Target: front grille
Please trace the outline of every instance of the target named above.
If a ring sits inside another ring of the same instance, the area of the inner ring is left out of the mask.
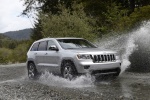
[[[97,63],[100,62],[98,63],[103,62],[114,62],[116,59],[114,54],[102,54],[100,55],[91,55],[91,57],[94,63]]]

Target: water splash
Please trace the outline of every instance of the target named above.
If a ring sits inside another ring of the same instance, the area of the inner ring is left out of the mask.
[[[131,63],[129,60],[130,55],[135,51],[133,50],[136,50],[138,46],[135,44],[134,38],[134,34],[129,33],[131,34],[120,35],[107,38],[105,36],[101,41],[96,44],[98,44],[100,48],[113,50],[117,51],[120,55],[122,62],[121,69],[121,73],[125,71],[125,70]]]
[[[146,22],[142,22],[144,23],[136,30],[127,34],[111,36],[112,37],[107,37],[107,36],[102,38],[102,39],[97,42],[97,44],[100,48],[107,49],[111,49],[116,51],[120,54],[122,61],[121,72],[123,72],[131,65],[138,66],[142,67],[143,65],[142,59],[139,58],[143,56],[141,53],[143,53],[144,50],[144,54],[145,53],[147,54],[143,57],[147,57],[145,59],[145,61],[148,61],[148,56],[150,53],[150,45],[149,47],[150,41],[150,21]],[[135,61],[137,60],[136,58],[138,58],[138,62]],[[138,53],[140,55],[137,57]],[[146,64],[149,62],[144,63]],[[138,63],[139,65],[136,64]],[[135,64],[137,65],[134,65]]]
[[[150,64],[150,21],[146,22],[143,22],[142,26],[141,26],[137,31],[133,32],[134,36],[134,40],[136,45],[138,45],[138,49],[134,52],[133,53],[130,58],[131,63],[131,67],[132,71],[141,72],[150,72],[150,66],[149,68]]]
[[[122,62],[121,69],[121,73],[125,71],[125,69],[132,63],[129,61],[129,57],[138,47],[139,46],[135,44],[134,35],[134,34],[130,36],[129,37],[129,38],[126,45],[125,46],[125,50],[123,54],[122,55]]]
[[[86,74],[88,75],[83,75],[78,77],[74,80],[71,80],[71,81],[58,76],[56,76],[48,72],[45,72],[45,73],[41,75],[38,81],[39,82],[43,84],[45,84],[49,86],[54,86],[63,87],[74,88],[78,88],[89,87],[93,86],[93,81],[91,75]]]
[[[126,46],[126,51],[123,55],[122,57],[124,57],[122,67],[123,71],[130,65],[131,68],[134,69],[140,69],[140,70],[142,69],[143,71],[144,67],[142,67],[146,65],[144,64],[148,64],[148,67],[150,63],[149,62],[149,57],[148,57],[150,53],[149,54],[150,48],[149,46],[150,42],[150,22],[143,22],[143,24],[135,31],[131,33],[130,33],[127,45]],[[128,62],[125,61],[128,60]],[[134,68],[135,67],[137,68]]]

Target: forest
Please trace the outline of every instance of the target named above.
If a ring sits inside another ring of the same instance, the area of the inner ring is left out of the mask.
[[[8,63],[25,62],[26,60],[26,53],[33,41],[43,38],[48,37],[79,37],[87,39],[91,41],[96,41],[97,38],[101,38],[105,35],[110,35],[110,36],[118,34],[127,34],[128,32],[138,28],[138,26],[143,23],[142,22],[150,20],[150,0],[21,0],[25,2],[24,3],[25,8],[22,12],[22,16],[25,16],[34,17],[35,20],[34,25],[33,32],[30,40],[20,41],[15,41],[8,39],[4,40],[0,39],[0,47],[1,45],[0,52],[0,63]]]

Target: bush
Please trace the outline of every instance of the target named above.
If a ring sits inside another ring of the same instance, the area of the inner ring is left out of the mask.
[[[11,57],[11,59],[12,63],[19,62],[25,62],[26,60],[26,56],[28,44],[24,43],[19,45],[13,50]]]
[[[93,40],[96,36],[94,33],[94,27],[92,27],[92,23],[90,18],[88,18],[84,12],[82,7],[78,7],[74,8],[74,11],[69,11],[71,10],[64,8],[66,7],[61,6],[62,11],[61,13],[57,15],[49,14],[41,14],[40,16],[42,24],[42,31],[43,29],[42,33],[44,37],[76,37],[85,38],[89,40]]]
[[[136,8],[134,12],[130,15],[130,20],[131,18],[132,23],[140,25],[139,24],[143,21],[145,21],[150,20],[150,4],[149,6],[145,6],[138,8]]]
[[[128,16],[121,17],[119,21],[118,19],[118,24],[117,22],[116,27],[119,27],[115,29],[117,30],[115,31],[123,32],[127,32],[132,30],[133,29],[138,27],[139,25],[140,27],[141,22],[145,21],[150,20],[150,12],[149,14],[150,10],[150,4],[149,6],[145,6],[138,8],[134,9],[136,10]]]
[[[6,64],[10,62],[11,62],[10,55],[11,57],[12,51],[10,49],[4,48],[0,48],[0,63],[2,64]]]

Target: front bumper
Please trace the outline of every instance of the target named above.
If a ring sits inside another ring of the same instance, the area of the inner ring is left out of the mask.
[[[96,63],[90,62],[92,61],[86,62],[81,62],[75,66],[78,66],[76,67],[78,72],[79,73],[83,74],[87,73],[94,74],[116,74],[120,73],[121,69],[120,71],[121,67],[120,69],[121,65],[121,61],[117,60],[119,61],[112,62],[108,62]]]

